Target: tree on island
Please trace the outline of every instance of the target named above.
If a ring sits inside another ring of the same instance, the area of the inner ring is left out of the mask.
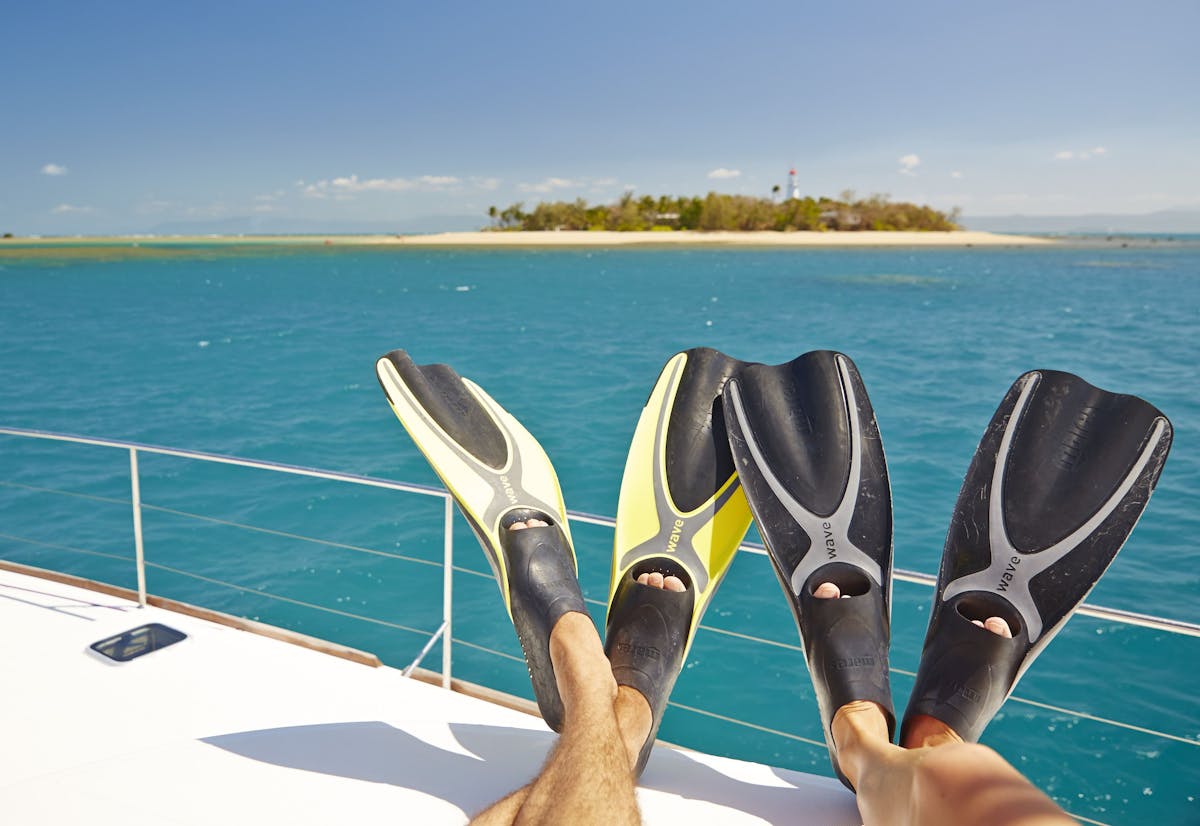
[[[704,197],[644,196],[635,200],[633,192],[626,192],[615,204],[591,206],[582,197],[572,202],[539,202],[531,212],[524,212],[524,202],[519,202],[499,212],[498,224],[492,207],[488,213],[495,229],[502,231],[577,230],[638,231],[650,230],[753,231],[947,231],[957,229],[958,209],[946,213],[925,205],[890,201],[888,196],[878,194],[858,199],[852,191],[845,191],[838,199],[809,197],[777,201],[770,199],[710,192]]]

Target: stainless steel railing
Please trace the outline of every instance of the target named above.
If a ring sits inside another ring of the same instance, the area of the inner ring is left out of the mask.
[[[510,654],[453,637],[453,574],[460,573],[489,578],[491,574],[453,566],[453,499],[444,489],[308,467],[130,442],[19,428],[0,427],[0,435],[100,446],[129,452],[131,500],[139,605],[146,605],[146,567],[157,568],[278,600],[428,636],[419,654],[402,670],[409,675],[440,640],[442,644],[441,685],[450,687],[453,661],[452,652],[454,642],[494,655],[520,661]],[[141,503],[138,457],[142,452],[347,483],[439,498],[443,501],[443,601],[442,623],[432,632],[313,604],[179,570],[146,560],[142,532],[143,508],[322,544],[433,565],[439,563],[217,519]],[[1149,628],[1170,633],[1200,637],[1200,624],[1086,604],[1078,612],[1103,620]],[[1013,696],[1011,700],[1114,726],[1124,728],[1199,747],[1198,740]],[[823,747],[823,743],[786,732],[764,728],[708,710],[671,704],[689,711]],[[756,643],[800,650],[797,646],[702,624],[705,631],[741,638]],[[612,529],[616,524],[612,518],[569,510],[571,520]],[[121,505],[124,501],[0,481],[0,485],[74,496]],[[936,577],[917,572],[895,570],[896,579],[931,587],[936,584]],[[108,557],[115,555],[33,541],[32,544]],[[765,548],[752,542],[741,545],[742,552],[765,556]],[[0,538],[30,542],[32,540],[0,534]],[[893,672],[911,674],[893,667]],[[588,601],[602,607],[598,600]]]
[[[139,453],[157,454],[206,462],[250,468],[437,497],[444,501],[443,592],[443,611],[442,622],[415,660],[404,670],[410,674],[438,640],[443,639],[442,685],[446,688],[450,687],[452,669],[452,597],[453,563],[453,500],[446,490],[379,478],[279,463],[116,440],[102,439],[47,431],[1,427],[0,434],[20,437],[114,448],[128,451],[130,464],[132,513],[139,606],[146,607],[145,555],[142,528],[142,508],[138,462]]]

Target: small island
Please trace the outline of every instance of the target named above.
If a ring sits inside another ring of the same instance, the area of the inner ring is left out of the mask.
[[[704,197],[643,196],[637,199],[628,191],[615,204],[591,205],[582,197],[573,201],[540,202],[528,212],[522,201],[502,209],[492,206],[488,211],[492,231],[560,231],[661,232],[686,231],[717,232],[792,232],[796,231],[879,232],[949,232],[959,230],[957,208],[948,213],[926,206],[892,201],[885,194],[858,198],[849,190],[836,199],[792,196],[783,200],[710,192]]]

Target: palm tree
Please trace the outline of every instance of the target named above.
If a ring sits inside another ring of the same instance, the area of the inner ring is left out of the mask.
[[[772,199],[776,201],[778,200],[781,191],[781,187],[778,183],[772,186]]]
[[[497,206],[489,206],[487,213],[490,219],[492,227],[494,228],[496,219],[498,214]]]

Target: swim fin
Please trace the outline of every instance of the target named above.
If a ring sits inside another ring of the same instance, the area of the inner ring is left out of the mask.
[[[397,349],[378,359],[377,377],[397,417],[448,489],[479,540],[493,570],[522,647],[540,711],[551,729],[561,732],[563,709],[549,654],[549,635],[556,621],[567,612],[587,613],[577,577],[577,566],[562,497],[555,471],[543,449],[524,427],[483,390],[445,365],[415,365],[406,352]],[[533,518],[544,520],[549,526],[509,531],[511,524]]]
[[[723,401],[730,442],[738,473],[762,537],[797,623],[814,688],[833,768],[844,784],[852,788],[839,766],[830,728],[833,716],[842,705],[855,700],[875,701],[886,711],[890,737],[896,726],[888,670],[892,552],[892,519],[890,489],[883,449],[873,410],[857,368],[845,354],[817,350],[780,365],[747,364],[725,386]],[[839,585],[843,599],[818,599],[813,592],[824,581]]]
[[[648,699],[654,721],[635,768],[635,775],[640,775],[646,764],[671,691],[693,641],[696,629],[749,527],[751,515],[733,467],[719,397],[723,386],[741,363],[714,350],[700,347],[677,354],[667,362],[639,418],[626,464],[618,504],[605,648],[618,684],[632,686]],[[687,590],[675,592],[640,584],[635,578],[652,571],[681,578]]]
[[[1172,425],[1160,411],[1139,398],[1104,391],[1071,374],[1046,370],[1026,373],[1013,384],[989,424],[966,475],[945,544],[932,613],[919,668],[901,731],[901,744],[915,716],[928,715],[946,723],[966,741],[976,741],[1027,668],[1061,628],[1106,570],[1139,518],[1158,479],[1172,440]],[[971,623],[994,615],[1005,619],[1014,634],[1009,640]]]

